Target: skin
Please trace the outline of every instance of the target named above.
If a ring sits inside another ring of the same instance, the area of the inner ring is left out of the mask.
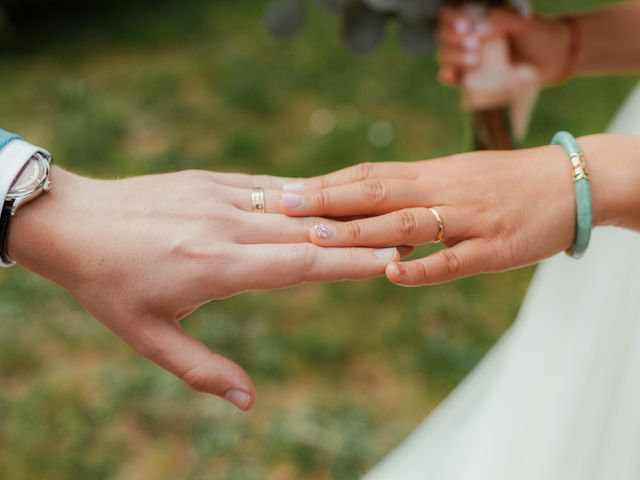
[[[319,219],[293,219],[274,212],[284,179],[200,171],[190,171],[117,180],[99,180],[84,178],[54,166],[52,174],[53,190],[20,208],[13,219],[9,240],[9,254],[19,264],[65,288],[96,318],[142,355],[178,377],[195,390],[221,396],[242,410],[249,410],[255,401],[255,388],[246,372],[235,363],[213,352],[181,329],[180,320],[205,303],[251,290],[284,288],[310,281],[335,281],[347,279],[364,279],[382,275],[388,262],[400,258],[397,249],[378,251],[369,248],[324,249],[309,243],[308,228]],[[254,184],[266,187],[267,214],[251,213],[251,188]]]
[[[502,271],[531,264],[556,254],[571,246],[574,240],[576,211],[571,164],[561,147],[549,146],[510,152],[473,152],[440,159],[410,163],[363,164],[306,181],[307,189],[296,193],[284,192],[281,199],[281,210],[292,216],[317,216],[330,217],[367,216],[346,222],[332,221],[313,226],[310,233],[313,242],[324,247],[385,247],[397,245],[421,245],[434,241],[438,232],[437,220],[427,207],[437,207],[445,226],[444,249],[421,259],[389,263],[385,274],[394,283],[406,286],[435,284],[481,273]],[[640,231],[640,203],[636,200],[640,186],[640,137],[619,135],[599,135],[579,138],[591,177],[594,225],[615,225]]]
[[[562,81],[572,74],[611,72],[624,72],[637,69],[640,56],[640,37],[637,33],[637,27],[640,17],[640,1],[632,1],[574,15],[570,17],[575,21],[579,38],[577,58],[571,59],[572,34],[568,24],[560,19],[537,16],[526,18],[509,9],[492,9],[484,20],[478,22],[468,17],[462,9],[448,7],[442,8],[437,36],[439,44],[440,80],[447,85],[458,86],[466,72],[478,67],[480,57],[479,52],[485,42],[496,37],[506,36],[510,43],[513,64],[525,63],[536,67],[541,85],[551,85]]]

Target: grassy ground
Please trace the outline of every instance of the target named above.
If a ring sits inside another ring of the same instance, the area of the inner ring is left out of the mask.
[[[220,401],[191,392],[177,380],[137,357],[80,309],[69,296],[56,287],[17,268],[0,276],[0,478],[13,480],[50,479],[353,479],[371,467],[444,397],[476,363],[514,319],[532,273],[532,269],[470,279],[435,288],[399,289],[382,280],[353,284],[309,285],[283,292],[250,294],[206,306],[186,321],[186,328],[214,348],[241,362],[257,381],[258,401],[253,411],[245,416]],[[316,11],[298,40],[284,45],[265,36],[261,22],[264,1],[162,1],[112,3],[92,10],[62,9],[21,25],[0,54],[0,124],[52,149],[61,165],[88,175],[112,177],[196,167],[220,170],[310,175],[367,160],[412,160],[453,153],[463,148],[463,127],[455,93],[436,84],[434,59],[406,57],[393,37],[374,55],[358,61],[339,47],[334,20]],[[602,131],[634,80],[624,78],[579,79],[543,95],[528,143],[542,144],[560,127],[578,134]],[[377,146],[368,138],[378,122],[387,122],[395,133],[389,145]],[[337,127],[321,135],[309,128],[310,118],[336,118]],[[549,11],[587,5],[587,1],[537,2]]]

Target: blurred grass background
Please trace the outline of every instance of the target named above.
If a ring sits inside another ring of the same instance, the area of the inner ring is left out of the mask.
[[[138,357],[79,308],[70,297],[58,288],[17,268],[0,274],[0,478],[13,480],[50,479],[352,479],[365,472],[417,424],[463,378],[515,318],[533,269],[474,278],[443,286],[414,289],[399,289],[381,279],[364,283],[311,285],[276,293],[254,293],[208,305],[185,321],[186,328],[213,348],[243,364],[256,381],[259,398],[253,412],[243,415],[219,400],[189,391],[177,380]],[[369,160],[414,160],[454,153],[464,148],[464,124],[455,92],[437,84],[434,58],[414,58],[403,53],[392,33],[375,54],[359,60],[340,47],[335,20],[314,8],[300,37],[286,44],[267,37],[262,26],[265,1],[149,0],[56,6],[28,20],[35,7],[23,5],[0,52],[0,125],[52,150],[62,166],[92,176],[116,177],[191,168],[307,176]],[[602,131],[635,81],[630,78],[577,79],[543,94],[527,144],[545,144],[556,129],[571,129],[576,135]],[[606,3],[597,1],[535,1],[540,11],[556,12]]]

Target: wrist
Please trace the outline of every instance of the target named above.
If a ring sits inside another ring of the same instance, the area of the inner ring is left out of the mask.
[[[640,137],[628,135],[619,135],[608,134],[580,137],[578,141],[584,153],[590,177],[593,205],[593,226],[613,225],[640,230],[640,203],[637,199],[640,195]]]
[[[78,181],[82,178],[53,165],[50,178],[52,183],[52,189],[35,200],[19,208],[12,220],[8,246],[10,256],[19,264],[36,273],[60,283],[59,280],[71,263],[68,253],[64,247],[68,244],[67,237],[72,228],[69,218],[75,194],[80,186]]]

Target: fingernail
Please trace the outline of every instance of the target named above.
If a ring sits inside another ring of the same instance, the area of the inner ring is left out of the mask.
[[[491,24],[488,20],[484,20],[477,24],[475,29],[477,34],[480,36],[485,36],[491,33],[492,29],[492,25]]]
[[[471,26],[470,21],[464,18],[459,18],[454,21],[454,27],[455,31],[459,34],[464,34],[468,33],[471,29]]]
[[[249,406],[251,400],[251,396],[245,392],[239,390],[231,389],[225,394],[224,398],[235,406],[241,410],[246,410]]]
[[[474,53],[467,53],[464,57],[464,62],[465,64],[470,66],[475,65],[478,63],[478,57],[479,56]]]
[[[307,187],[308,186],[302,183],[285,183],[281,189],[285,192],[298,192],[306,190]]]
[[[388,260],[396,258],[398,254],[398,252],[396,248],[386,248],[382,249],[378,249],[374,250],[374,255],[380,259]]]
[[[335,233],[335,229],[328,225],[322,224],[318,224],[313,227],[313,232],[315,236],[321,239],[327,239],[332,237]]]
[[[406,272],[406,268],[399,263],[393,263],[388,266],[388,269],[396,276],[403,276]]]
[[[301,205],[303,201],[303,197],[299,195],[290,193],[283,193],[281,198],[284,205],[289,208],[293,208],[297,207]]]
[[[470,50],[474,50],[478,49],[479,45],[479,39],[478,37],[474,35],[469,35],[471,36],[466,36],[463,40],[463,45],[465,49]]]

